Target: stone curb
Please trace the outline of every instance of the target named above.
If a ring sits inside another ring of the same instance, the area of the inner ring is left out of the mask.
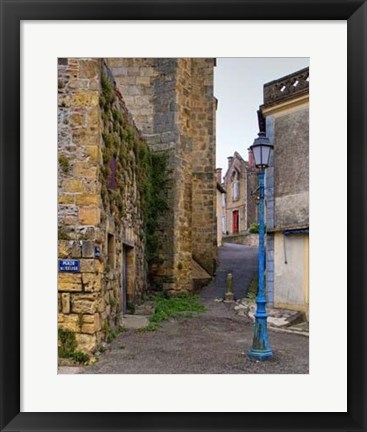
[[[269,330],[277,332],[286,333],[295,334],[307,337],[309,337],[309,332],[294,330],[290,328],[282,328],[269,325],[268,328]]]
[[[287,325],[285,320],[284,325],[275,325],[270,321],[275,318],[269,315],[267,326],[269,330],[284,333],[296,334],[304,336],[309,338],[309,331],[305,331],[295,328],[291,325]],[[240,300],[235,302],[233,311],[238,315],[246,316],[250,321],[254,323],[255,321],[254,313],[255,311],[254,307],[254,303],[244,303]],[[289,311],[290,316],[296,312],[293,311]],[[242,313],[238,312],[242,309]],[[238,307],[242,305],[241,308]]]

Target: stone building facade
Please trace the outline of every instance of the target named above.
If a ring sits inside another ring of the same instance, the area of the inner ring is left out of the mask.
[[[59,327],[74,332],[79,350],[92,353],[119,322],[120,312],[124,310],[128,301],[138,301],[147,289],[144,233],[142,213],[142,197],[137,180],[139,167],[139,150],[148,146],[141,139],[121,97],[115,90],[113,81],[102,61],[97,59],[59,59],[58,74],[58,218],[59,234],[58,247],[59,269],[58,280],[59,302]],[[116,178],[123,171],[123,177]],[[109,100],[105,99],[107,92]]]
[[[147,248],[147,213],[151,204],[149,177],[156,167],[154,155],[164,155],[167,159],[167,209],[158,215],[155,236],[159,240],[155,257],[151,264],[152,283],[157,284],[172,295],[191,292],[195,284],[195,272],[199,272],[201,280],[214,273],[216,254],[216,234],[215,125],[216,102],[213,95],[213,59],[85,59],[68,58],[58,60],[58,255],[59,260],[58,289],[59,328],[74,332],[78,349],[84,352],[93,352],[119,323],[120,316],[129,302],[139,302],[148,287]]]
[[[136,124],[152,150],[168,152],[171,183],[168,200],[170,212],[162,220],[160,234],[162,241],[162,250],[155,266],[155,282],[163,285],[164,289],[173,294],[191,291],[195,277],[195,269],[198,263],[210,275],[214,273],[216,257],[216,191],[215,168],[215,123],[216,101],[213,92],[213,72],[216,59],[208,58],[171,58],[163,59],[145,58],[134,59],[115,58],[107,60],[119,89]]]
[[[266,171],[267,240],[266,251],[266,277],[269,302],[276,307],[293,309],[305,312],[308,316],[309,290],[308,282],[309,268],[309,134],[309,67],[264,85],[264,103],[260,108],[261,118],[260,129],[265,130],[267,136],[274,147],[273,161],[271,165]]]
[[[226,235],[230,235],[239,234],[247,231],[251,223],[257,222],[257,214],[256,197],[251,193],[256,190],[257,184],[256,170],[250,157],[249,162],[245,161],[237,151],[233,156],[228,157],[228,167],[224,179],[224,188],[226,191]]]

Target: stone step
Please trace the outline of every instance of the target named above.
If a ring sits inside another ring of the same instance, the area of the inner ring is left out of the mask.
[[[120,323],[123,328],[128,329],[132,329],[136,330],[146,328],[149,324],[149,317],[145,315],[128,315],[126,314],[121,317]]]
[[[289,328],[291,327],[298,331],[304,331],[308,332],[308,324],[304,313],[298,311],[283,309],[271,308],[267,308],[268,317],[267,321],[269,326],[280,328]],[[234,307],[234,311],[239,315],[248,316],[253,322],[255,319],[254,315],[256,310],[256,303],[249,303],[246,299],[242,299],[237,301]],[[297,325],[300,328],[296,328]]]

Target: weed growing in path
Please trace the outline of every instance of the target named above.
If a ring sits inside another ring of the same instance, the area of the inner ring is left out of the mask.
[[[192,312],[196,312],[200,313],[205,311],[204,305],[202,304],[198,295],[190,295],[167,298],[162,295],[157,295],[153,297],[155,304],[155,311],[154,315],[150,318],[150,322],[146,329],[146,330],[151,331],[155,331],[158,327],[158,323],[169,318],[185,315],[183,316],[187,317],[192,318]]]
[[[251,301],[251,302],[255,302],[257,294],[258,288],[258,275],[256,274],[253,278],[248,289],[247,296],[246,294],[247,299]]]

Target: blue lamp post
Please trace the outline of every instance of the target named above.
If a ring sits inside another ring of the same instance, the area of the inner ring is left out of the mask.
[[[265,229],[264,228],[264,182],[265,170],[269,165],[270,158],[273,147],[270,143],[264,132],[260,132],[251,147],[254,156],[255,164],[258,169],[259,197],[259,241],[258,274],[258,291],[256,299],[256,307],[254,332],[252,348],[248,352],[248,357],[253,360],[264,360],[270,358],[272,355],[268,340],[267,323],[266,300],[264,281],[264,263],[265,259],[264,242]]]

